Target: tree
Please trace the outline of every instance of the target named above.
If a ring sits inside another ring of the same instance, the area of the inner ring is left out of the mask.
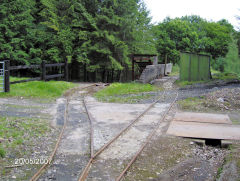
[[[69,62],[79,62],[87,65],[88,71],[94,71],[98,69],[109,69],[120,70],[130,65],[129,59],[129,55],[133,53],[151,53],[156,52],[151,29],[149,14],[142,0],[84,0],[18,0],[12,1],[3,0],[0,4],[0,33],[0,59],[10,59],[13,64],[22,64],[39,63],[43,60],[50,62],[62,62],[66,60]]]
[[[35,48],[32,39],[35,36],[34,31],[33,17],[30,10],[34,8],[34,1],[30,0],[3,0],[0,4],[0,59],[5,59],[12,60],[13,63],[29,64],[32,61],[37,61],[40,50]]]
[[[212,55],[213,59],[223,56],[225,56],[228,51],[228,45],[231,40],[231,34],[233,30],[232,26],[225,20],[218,22],[209,22],[197,16],[184,16],[186,17],[171,19],[167,18],[161,23],[154,28],[155,35],[157,40],[157,49],[160,54],[162,60],[165,56],[167,54],[171,61],[175,63],[179,61],[179,52],[183,51],[187,51],[199,53],[206,53]]]

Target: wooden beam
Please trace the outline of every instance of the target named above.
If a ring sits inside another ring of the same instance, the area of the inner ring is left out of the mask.
[[[26,82],[35,81],[41,80],[41,77],[36,77],[38,78],[34,78],[22,80],[11,82],[10,83],[10,84],[14,84]]]
[[[60,77],[64,77],[64,74],[55,74],[53,75],[46,75],[46,79],[51,79]]]
[[[44,66],[49,67],[57,67],[64,66],[66,64],[64,63],[57,63],[53,64],[47,64]]]
[[[10,92],[10,61],[8,60],[3,61],[5,62],[5,75],[4,78],[5,78],[4,82],[5,80],[4,85],[5,83],[4,87],[5,91],[4,89],[5,92]]]
[[[21,65],[19,66],[12,66],[11,65],[10,70],[15,70],[26,69],[39,68],[40,68],[40,65]]]

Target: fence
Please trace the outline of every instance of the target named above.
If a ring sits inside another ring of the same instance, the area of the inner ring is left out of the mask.
[[[64,77],[67,82],[68,80],[68,65],[67,61],[64,63],[46,64],[45,60],[44,62],[43,60],[42,63],[38,65],[24,65],[14,66],[10,66],[10,62],[9,60],[5,60],[4,62],[3,60],[3,72],[0,68],[1,73],[2,71],[4,75],[3,82],[4,88],[4,92],[10,92],[10,84],[14,84],[26,82],[41,80],[45,81],[51,79],[57,78]],[[40,76],[38,77],[22,80],[21,80],[10,82],[10,71],[22,70],[25,69],[40,69]],[[64,67],[64,73],[57,74],[47,75],[47,68],[51,68],[52,67]]]
[[[194,81],[209,80],[211,76],[210,75],[210,61],[211,57],[208,55],[199,54],[184,52],[181,53],[180,64],[180,80],[185,81]]]
[[[0,92],[4,92],[5,88],[5,85],[4,87],[5,84],[5,80],[4,82],[5,78],[5,62],[0,62]]]

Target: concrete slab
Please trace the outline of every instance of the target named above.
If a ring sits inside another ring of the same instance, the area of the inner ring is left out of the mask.
[[[109,103],[105,103],[99,102],[92,97],[86,97],[86,103],[89,111],[93,118],[94,138],[94,149],[97,150],[116,135],[146,109],[150,104],[129,104]],[[119,138],[118,145],[112,149],[109,148],[106,153],[101,155],[104,157],[111,158],[113,159],[118,157],[120,158],[124,155],[132,156],[130,153],[135,153],[136,150],[141,146],[142,142],[147,136],[149,132],[159,120],[164,112],[169,106],[169,104],[158,103],[134,125],[135,129],[129,130],[127,134],[127,140],[124,135],[123,137]],[[115,151],[119,149],[125,149],[121,151]],[[125,145],[123,148],[122,145]],[[126,149],[126,145],[128,148]]]
[[[232,123],[228,115],[226,114],[220,114],[202,113],[186,112],[182,112],[180,113],[176,113],[175,118],[174,116],[174,121],[192,122],[208,123],[221,124],[232,124]]]
[[[192,122],[173,121],[170,125],[167,134],[177,136],[194,138],[211,139],[236,140],[240,140],[240,125],[220,124],[205,123],[193,122]]]

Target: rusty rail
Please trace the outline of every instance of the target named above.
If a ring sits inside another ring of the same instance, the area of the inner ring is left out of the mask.
[[[84,181],[88,175],[88,173],[92,164],[92,163],[97,156],[101,154],[104,150],[116,140],[124,133],[135,123],[144,115],[160,100],[162,96],[153,103],[146,108],[148,109],[146,109],[136,118],[127,126],[122,130],[113,138],[101,147],[90,159],[88,163],[84,169],[81,175],[78,180],[79,181]],[[164,97],[165,93],[165,91],[163,94]]]
[[[160,125],[161,122],[163,122],[166,116],[169,112],[173,106],[176,101],[178,97],[178,92],[177,95],[173,102],[172,102],[170,107],[168,109],[164,114],[161,119],[160,119],[155,127],[155,128],[147,138],[147,139],[140,149],[139,150],[133,157],[121,174],[117,177],[116,181],[120,181],[124,176],[127,171],[128,171],[131,166],[136,160],[137,158],[142,152],[146,146],[151,140],[152,138],[155,134]]]
[[[55,155],[58,148],[63,135],[65,129],[68,121],[69,119],[68,114],[68,110],[70,98],[73,93],[67,97],[66,105],[64,115],[64,124],[61,131],[54,149],[52,153],[48,159],[48,163],[43,165],[42,166],[33,176],[30,180],[30,181],[34,181],[38,180],[38,179],[41,175],[43,170],[49,165],[50,165]],[[95,84],[81,88],[84,89],[91,87],[96,85]]]
[[[47,164],[42,165],[42,166],[34,175],[30,180],[31,181],[35,181],[40,177],[43,170],[49,165],[50,165],[53,159],[54,155],[55,155],[60,142],[63,134],[66,127],[66,125],[68,121],[68,111],[69,101],[69,97],[67,100],[64,116],[64,124],[61,131],[56,144],[54,149],[51,155],[48,160]]]
[[[92,118],[89,112],[85,101],[85,96],[83,99],[83,103],[88,117],[90,122],[90,157],[92,158],[94,153],[92,152],[94,151],[93,148],[94,145],[93,138],[94,133],[93,124]]]

